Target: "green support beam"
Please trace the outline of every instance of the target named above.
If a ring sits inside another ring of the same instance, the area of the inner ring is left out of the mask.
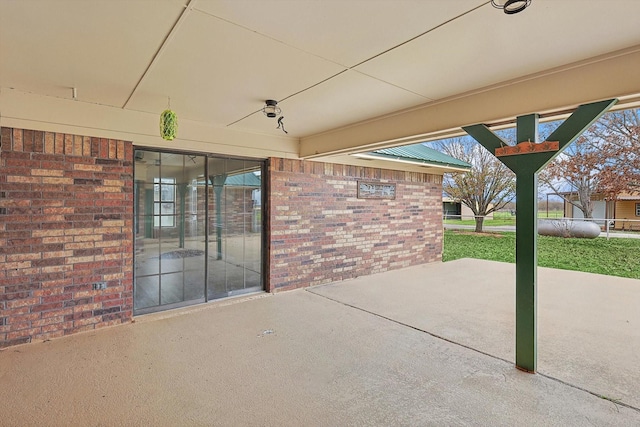
[[[134,234],[137,236],[140,232],[140,208],[141,194],[141,190],[143,190],[143,182],[140,180],[135,180],[134,183]]]
[[[210,181],[213,186],[214,193],[215,197],[216,219],[216,231],[217,253],[216,259],[221,261],[222,257],[222,196],[224,188],[224,184],[227,178],[227,174],[221,174],[214,176],[210,176]]]
[[[147,238],[153,238],[154,208],[154,193],[153,189],[144,189],[144,222],[145,220],[144,237]]]
[[[177,184],[180,199],[179,200],[179,220],[178,224],[179,232],[179,248],[185,248],[185,236],[186,208],[186,204],[187,184]]]
[[[517,209],[516,224],[516,367],[527,372],[536,372],[537,366],[537,193],[538,179],[537,174],[565,148],[577,138],[617,102],[616,98],[610,100],[582,105],[553,132],[547,140],[559,142],[559,150],[554,152],[541,152],[499,157],[499,160],[516,174],[516,205]],[[492,153],[495,153],[495,149],[508,144],[489,129],[485,124],[462,127],[472,137]],[[532,114],[524,116],[518,116],[516,124],[517,142],[538,142],[538,114]]]

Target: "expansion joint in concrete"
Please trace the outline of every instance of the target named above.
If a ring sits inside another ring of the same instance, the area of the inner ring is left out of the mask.
[[[512,365],[514,362],[491,354],[453,340],[447,338],[443,336],[380,314],[318,293],[314,292],[312,288],[306,288],[305,291],[316,296],[329,300],[336,303],[394,323],[401,326],[406,327],[444,341],[469,350]],[[633,406],[611,397],[606,396],[567,382],[560,379],[538,371],[535,374],[572,388],[589,394],[612,403],[617,406],[622,406],[640,413],[640,408]]]

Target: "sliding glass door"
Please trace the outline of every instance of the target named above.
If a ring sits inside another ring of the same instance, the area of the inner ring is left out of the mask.
[[[134,312],[138,314],[176,307],[262,289],[262,161],[219,158],[208,156],[135,150],[135,182],[134,227],[135,231]]]

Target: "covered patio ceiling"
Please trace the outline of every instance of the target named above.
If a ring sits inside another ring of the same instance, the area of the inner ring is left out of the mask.
[[[312,158],[364,162],[345,154],[422,141],[461,132],[460,126],[476,123],[503,123],[519,115],[537,112],[557,117],[585,102],[620,97],[620,107],[637,106],[640,99],[640,32],[638,28],[639,0],[533,0],[530,7],[517,15],[506,15],[485,0],[323,0],[162,0],[88,0],[24,1],[0,0],[0,125],[130,139],[138,145],[189,149],[226,154]],[[158,136],[158,119],[169,99],[180,120],[178,140],[168,143]],[[260,111],[266,98],[279,101],[288,135],[276,128],[276,120],[266,118]]]

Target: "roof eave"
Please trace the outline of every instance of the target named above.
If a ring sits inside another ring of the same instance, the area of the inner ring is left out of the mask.
[[[379,160],[400,163],[410,164],[425,167],[429,167],[442,169],[444,173],[465,172],[469,171],[471,167],[446,163],[423,161],[416,159],[409,159],[401,157],[372,153],[357,153],[352,155],[352,156],[365,159]]]

